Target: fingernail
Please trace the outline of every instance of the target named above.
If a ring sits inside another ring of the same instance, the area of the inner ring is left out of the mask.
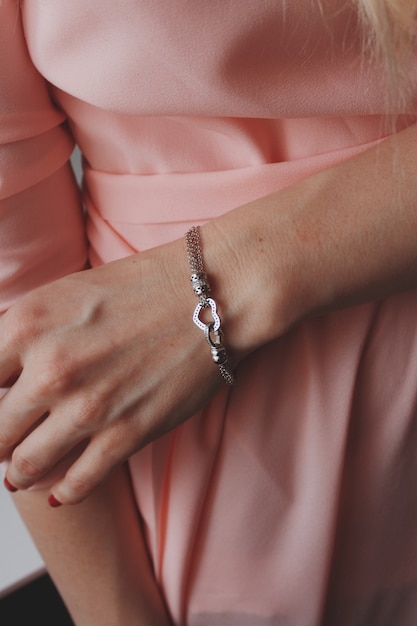
[[[4,479],[4,485],[8,491],[14,493],[18,491],[18,489],[10,483],[6,476]]]
[[[50,494],[48,498],[48,502],[50,506],[55,508],[60,506],[63,504],[55,498],[54,495]]]

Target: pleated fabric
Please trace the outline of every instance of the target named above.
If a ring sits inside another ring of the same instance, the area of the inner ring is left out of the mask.
[[[361,50],[362,35],[354,9],[336,2],[227,0],[120,0],[24,0],[3,0],[0,11],[0,310],[5,310],[28,290],[90,264],[95,266],[181,237],[191,225],[201,224],[253,199],[284,188],[378,144],[396,126],[400,129],[416,121],[417,105],[405,111],[389,111],[380,67],[366,61]],[[417,292],[411,291],[382,301],[328,314],[302,323],[278,340],[257,351],[241,365],[235,387],[222,390],[204,410],[130,459],[129,466],[155,572],[176,625],[198,626],[410,626],[417,620],[417,435],[416,406],[417,336],[416,332]],[[67,163],[75,141],[83,152],[84,178],[82,195],[78,191]]]

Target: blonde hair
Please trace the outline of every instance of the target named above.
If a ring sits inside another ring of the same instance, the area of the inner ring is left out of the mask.
[[[410,92],[412,88],[410,71],[417,38],[417,0],[355,0],[358,7],[360,16],[365,27],[366,35],[364,41],[365,52],[370,53],[382,63],[385,71],[390,98],[395,100],[398,105],[406,104]]]

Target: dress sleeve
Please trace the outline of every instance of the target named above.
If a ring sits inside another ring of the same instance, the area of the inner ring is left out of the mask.
[[[18,0],[1,0],[0,5],[0,313],[29,290],[72,272],[82,269],[86,264],[87,250],[82,206],[78,189],[69,162],[74,144],[65,122],[65,115],[53,105],[49,96],[47,83],[37,71],[31,61],[26,45]]]
[[[0,314],[6,310],[19,298],[30,290],[65,275],[85,268],[87,261],[87,248],[83,212],[79,191],[69,161],[74,144],[65,122],[65,115],[54,106],[49,96],[47,83],[32,64],[26,45],[18,0],[0,0]],[[64,474],[67,466],[78,452],[74,452],[41,482],[35,487],[45,487]],[[7,463],[1,463],[1,469],[5,470]],[[0,397],[7,391],[0,388]]]

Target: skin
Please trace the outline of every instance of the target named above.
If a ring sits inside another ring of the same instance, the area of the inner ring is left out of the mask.
[[[6,474],[9,482],[21,491],[13,497],[78,625],[104,623],[169,624],[146,552],[131,491],[127,487],[123,463],[135,451],[175,427],[205,405],[223,383],[201,333],[190,320],[196,301],[188,280],[189,269],[183,240],[91,270],[67,277],[36,290],[20,300],[0,319],[0,384],[15,381],[0,402],[0,459],[12,458]],[[281,335],[306,317],[376,299],[417,286],[417,126],[413,126],[359,156],[286,189],[236,209],[202,227],[201,232],[204,260],[223,322],[225,342],[235,367],[252,351]],[[89,440],[83,453],[48,491],[25,492],[78,442]],[[85,580],[96,580],[97,565],[109,549],[108,571],[98,578],[94,594],[85,593]],[[52,509],[46,503],[49,493],[64,504],[79,504]],[[99,530],[90,524],[92,518],[102,520]],[[149,602],[143,601],[147,589],[152,589]],[[89,554],[80,565],[80,555]],[[121,538],[129,536],[128,546]]]
[[[131,454],[185,420],[205,404],[222,383],[201,334],[190,318],[196,302],[187,278],[189,272],[184,241],[178,241],[101,267],[72,275],[33,291],[9,310],[0,321],[0,382],[22,373],[0,402],[0,459],[12,455],[6,478],[18,489],[26,489],[48,471],[73,445],[88,438],[88,447],[50,491],[63,504],[80,503]],[[201,228],[205,262],[224,323],[226,343],[235,365],[254,349],[278,337],[303,318],[325,311],[378,298],[417,285],[417,184],[415,179],[417,126],[413,126],[367,152],[288,189],[240,207]]]
[[[138,624],[142,626],[169,626],[171,622],[155,580],[143,539],[141,522],[133,500],[127,468],[123,466],[112,474],[110,478],[96,489],[92,495],[78,506],[52,509],[48,505],[45,491],[21,492],[14,495],[14,501],[41,553],[51,576],[77,626],[101,625],[106,626]]]

